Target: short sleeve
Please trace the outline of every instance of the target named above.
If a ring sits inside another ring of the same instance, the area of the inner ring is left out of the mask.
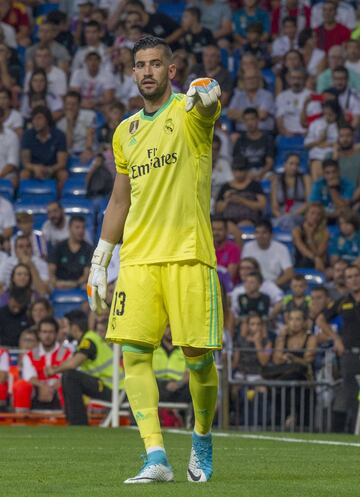
[[[125,157],[121,143],[120,139],[121,129],[121,124],[116,129],[114,133],[112,142],[116,171],[120,174],[124,174],[128,175],[128,168],[127,170],[128,163]]]

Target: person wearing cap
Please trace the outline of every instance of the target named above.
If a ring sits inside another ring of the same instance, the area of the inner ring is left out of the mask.
[[[91,398],[104,400],[110,402],[112,397],[113,351],[100,335],[88,329],[88,320],[86,314],[80,310],[73,310],[65,315],[69,323],[70,334],[79,344],[74,355],[59,366],[47,366],[46,371],[48,376],[63,373],[62,382],[65,405],[65,413],[70,425],[87,425],[88,421],[86,409],[83,398],[84,394]],[[122,388],[123,378],[122,370],[119,365],[120,381],[119,388]]]
[[[53,178],[57,180],[57,188],[59,195],[68,176],[66,169],[68,155],[66,145],[66,138],[64,133],[55,127],[50,110],[44,106],[37,106],[32,113],[32,128],[25,131],[22,141],[21,150],[21,161],[24,167],[21,173],[21,179],[28,179],[32,178],[42,180]]]
[[[234,159],[232,167],[234,178],[232,181],[224,184],[220,190],[217,198],[216,209],[217,214],[221,214],[226,219],[232,221],[237,224],[254,224],[260,217],[266,206],[266,198],[259,182],[252,179],[249,173],[249,166],[247,161],[243,157],[239,156]]]
[[[100,110],[103,105],[110,104],[114,98],[115,84],[114,77],[110,70],[101,65],[102,59],[101,55],[96,49],[90,48],[85,57],[85,67],[75,70],[72,75],[70,81],[70,90],[78,92],[81,96],[82,100],[82,108],[96,110]]]
[[[19,155],[19,139],[15,132],[3,125],[7,117],[4,109],[0,108],[0,179],[9,179],[16,188],[18,181]]]

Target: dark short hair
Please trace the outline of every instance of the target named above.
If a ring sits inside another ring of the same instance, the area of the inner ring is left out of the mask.
[[[67,97],[76,98],[78,101],[78,103],[81,103],[81,94],[78,92],[74,90],[70,90],[66,93],[65,98],[66,99]]]
[[[52,325],[55,329],[56,334],[58,333],[59,329],[59,325],[55,318],[54,318],[50,316],[43,318],[38,324],[38,326],[39,332],[42,325],[43,324],[48,324]]]
[[[306,279],[304,275],[302,274],[296,273],[291,279],[291,280],[298,281],[306,282]]]
[[[249,277],[253,277],[257,279],[260,285],[263,283],[263,277],[261,273],[262,272],[256,271],[252,271],[246,275],[245,279]]]
[[[359,215],[349,207],[348,208],[344,208],[340,210],[338,217],[339,222],[340,220],[341,219],[347,223],[352,225],[355,231],[359,231],[360,225]]]
[[[211,222],[220,222],[225,225],[226,228],[227,221],[223,216],[222,214],[216,214],[211,217]]]
[[[199,23],[201,19],[201,10],[197,7],[190,6],[185,9],[185,12],[188,12],[195,17]]]
[[[58,25],[67,20],[67,14],[64,12],[59,10],[55,10],[48,13],[46,18],[48,23],[55,25]]]
[[[265,229],[270,233],[274,232],[273,231],[273,229],[271,221],[267,219],[263,218],[264,219],[261,219],[256,223],[255,228],[260,228],[260,227]]]
[[[292,16],[287,16],[282,20],[282,24],[284,27],[285,23],[291,22],[289,23],[291,23],[295,25],[295,26],[297,25],[297,21],[296,17]]]
[[[307,41],[312,38],[313,34],[313,30],[309,28],[305,28],[299,33],[298,40],[298,44],[299,48],[304,48],[304,45],[305,47]]]
[[[66,313],[64,317],[68,320],[70,324],[73,324],[79,327],[82,332],[85,333],[88,329],[88,318],[85,312],[79,309],[75,309],[71,311],[67,313]]]
[[[311,289],[311,293],[316,291],[321,292],[327,297],[329,296],[329,291],[325,286],[321,285],[318,285],[320,286],[316,286]]]
[[[26,307],[29,303],[29,295],[26,289],[19,288],[15,287],[14,287],[9,290],[9,299],[13,299],[14,300],[23,307]]]
[[[245,109],[243,113],[243,116],[250,115],[256,115],[254,116],[259,117],[259,114],[257,109],[253,107],[249,107]]]
[[[346,123],[339,125],[339,131],[345,129],[349,130],[353,133],[354,133],[354,129],[350,124]]]
[[[85,217],[81,215],[77,214],[72,216],[71,217],[69,222],[69,226],[70,226],[75,222],[80,222],[84,224],[86,223]]]
[[[339,169],[339,165],[338,161],[330,158],[328,159],[323,160],[322,165],[322,169],[324,170],[329,167],[335,167],[338,171]]]
[[[261,23],[259,22],[253,22],[247,26],[246,31],[248,33],[254,32],[260,34],[260,36],[263,32],[263,27]]]
[[[25,239],[29,241],[30,241],[30,237],[26,235],[22,234],[21,234],[17,236],[16,235],[14,246],[15,244],[15,248],[16,248],[19,241],[23,239]]]
[[[101,31],[101,25],[95,20],[91,20],[87,22],[85,26],[85,30],[88,27],[93,27],[97,29],[99,31]]]
[[[40,106],[35,107],[32,112],[31,115],[31,120],[33,120],[38,114],[42,114],[44,116],[48,123],[48,126],[51,127],[55,124],[54,123],[51,112],[48,108],[48,107],[42,105],[38,105]]]
[[[346,75],[347,79],[349,78],[349,73],[348,69],[344,66],[338,66],[334,68],[333,73],[338,72],[340,72]]]
[[[7,88],[3,87],[0,89],[0,93],[5,93],[11,101],[12,95],[12,94],[10,90]]]
[[[162,47],[164,53],[168,59],[171,59],[172,55],[171,49],[167,43],[161,38],[150,35],[145,35],[138,40],[135,44],[133,48],[133,55],[134,61],[137,51],[144,50],[158,47]]]

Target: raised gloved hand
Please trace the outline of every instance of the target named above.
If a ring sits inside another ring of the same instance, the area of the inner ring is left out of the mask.
[[[219,85],[217,81],[213,79],[209,78],[198,78],[191,82],[190,86],[186,94],[186,104],[185,109],[187,112],[191,110],[196,103],[200,100],[202,105],[205,107],[208,107],[216,103],[221,95],[221,90]]]
[[[102,310],[106,310],[108,306],[106,305],[107,281],[107,268],[111,259],[113,250],[115,245],[104,240],[100,239],[92,257],[91,266],[87,286],[87,293],[89,304],[91,310],[100,314]]]

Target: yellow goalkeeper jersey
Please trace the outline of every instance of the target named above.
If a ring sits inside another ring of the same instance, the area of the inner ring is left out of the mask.
[[[210,200],[212,165],[211,155],[214,124],[220,113],[220,102],[215,114],[208,118],[201,115],[195,107],[189,112],[185,111],[185,94],[172,94],[169,99],[155,114],[148,116],[142,110],[119,124],[113,136],[113,148],[117,173],[129,175],[131,187],[131,204],[124,228],[123,243],[120,251],[121,265],[127,265],[159,263],[190,260],[200,261],[214,268],[216,263],[210,220]]]

